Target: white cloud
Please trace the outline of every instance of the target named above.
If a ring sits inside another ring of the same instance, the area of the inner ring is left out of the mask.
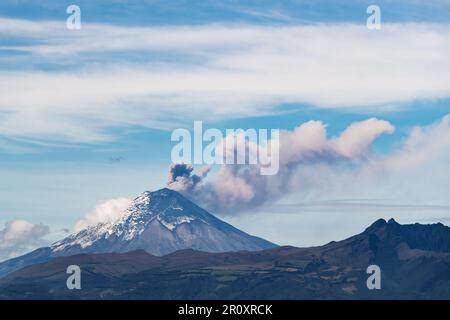
[[[393,125],[386,121],[375,119],[377,118],[372,118],[365,121],[354,123],[347,128],[345,130],[339,137],[332,142],[334,148],[338,153],[350,158],[356,157],[364,153],[367,149],[377,137],[384,133],[392,134],[395,129]]]
[[[48,226],[41,224],[34,224],[25,220],[13,220],[5,223],[5,227],[0,230],[0,261],[6,259],[11,258],[24,253],[46,242],[42,239],[51,232]]]
[[[450,160],[450,114],[448,114],[434,124],[423,127],[417,126],[412,129],[408,137],[394,154],[386,160],[386,165],[398,169],[408,169],[410,168],[429,164],[430,162],[441,161],[445,159]]]
[[[93,226],[99,223],[103,223],[112,222],[118,219],[125,214],[127,209],[131,203],[131,199],[125,198],[119,198],[115,199],[112,199],[105,201],[99,203],[92,212],[90,212],[82,219],[77,222],[75,226],[75,231],[77,232],[89,226]]]
[[[393,204],[405,204],[413,206],[450,205],[448,194],[450,187],[450,171],[448,170],[450,161],[450,115],[446,115],[436,122],[425,126],[416,126],[401,140],[394,145],[391,151],[386,154],[381,154],[373,152],[364,155],[364,161],[360,162],[349,171],[339,166],[306,166],[299,170],[293,180],[299,181],[293,188],[292,197],[287,196],[291,201],[300,200],[359,199],[380,199],[385,202]]]
[[[378,166],[377,170],[371,169],[380,175],[377,184],[373,187],[384,191],[384,195],[379,191],[377,192],[384,197],[392,197],[411,204],[446,205],[450,205],[450,200],[448,196],[448,190],[450,190],[450,172],[449,168],[450,158],[450,113],[438,121],[428,126],[417,126],[413,128],[405,140],[389,155],[376,162]]]
[[[369,31],[364,25],[344,24],[305,26],[285,26],[217,25],[158,27],[120,27],[84,24],[81,32],[69,32],[58,22],[33,22],[0,18],[0,33],[12,38],[34,39],[30,44],[6,48],[28,52],[32,59],[40,59],[58,67],[52,71],[7,71],[0,76],[0,135],[40,139],[85,142],[106,141],[112,137],[107,133],[108,128],[135,125],[166,129],[194,119],[219,120],[235,117],[254,116],[276,112],[274,106],[282,103],[295,102],[330,108],[376,108],[382,106],[396,107],[421,99],[450,98],[450,25],[426,24],[384,24],[381,31]],[[140,53],[136,63],[126,59],[108,60],[116,52]],[[65,64],[77,65],[80,69],[64,69]]]

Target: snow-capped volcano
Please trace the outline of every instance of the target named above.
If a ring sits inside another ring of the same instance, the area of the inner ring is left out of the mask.
[[[175,191],[168,189],[163,189],[153,192],[144,192],[134,200],[121,218],[113,222],[99,224],[85,229],[53,244],[51,248],[53,255],[70,255],[79,253],[120,252],[125,252],[138,249],[143,249],[151,254],[164,255],[177,250],[189,248],[203,251],[214,252],[249,250],[259,250],[274,247],[275,245],[267,241],[247,234],[222,221],[196,205]]]
[[[86,253],[121,253],[140,249],[155,255],[164,255],[178,250],[191,248],[202,251],[213,252],[239,251],[244,250],[253,251],[276,247],[276,245],[263,239],[249,235],[224,222],[193,203],[175,191],[168,189],[163,189],[153,192],[144,192],[135,199],[118,220],[108,223],[103,223],[81,230],[50,246],[37,249],[27,254],[0,263],[0,278],[23,267],[38,263],[44,263],[55,257]]]

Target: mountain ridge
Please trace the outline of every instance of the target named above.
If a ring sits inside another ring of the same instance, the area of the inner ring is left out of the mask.
[[[26,267],[0,279],[0,298],[15,298],[34,299],[38,298],[61,299],[350,299],[450,299],[450,251],[446,249],[450,240],[450,228],[441,224],[422,225],[418,224],[401,225],[394,221],[380,219],[358,234],[343,240],[316,247],[302,248],[283,246],[259,251],[210,253],[187,249],[174,252],[164,256],[153,256],[141,250],[124,253],[86,254],[54,258],[50,261]],[[83,272],[83,290],[70,291],[65,288],[65,268],[70,264],[78,264]],[[369,290],[366,285],[367,277],[366,268],[374,263],[381,268],[382,290]],[[429,242],[421,244],[422,248],[415,247],[420,239],[428,238]],[[445,246],[437,241],[445,241]]]

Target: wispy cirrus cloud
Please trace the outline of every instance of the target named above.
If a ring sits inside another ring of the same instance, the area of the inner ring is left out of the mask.
[[[328,24],[305,26],[212,25],[155,27],[125,27],[97,24],[84,24],[80,31],[67,31],[62,22],[39,22],[0,18],[0,34],[8,40],[0,46],[0,50],[11,50],[22,54],[4,53],[0,56],[0,67],[16,59],[24,64],[19,71],[4,70],[0,76],[0,136],[92,143],[108,141],[112,138],[109,129],[131,126],[140,126],[164,129],[172,128],[193,119],[217,120],[277,113],[277,106],[284,103],[306,104],[321,108],[351,108],[361,110],[388,106],[393,109],[418,100],[442,99],[450,97],[450,25],[438,24],[384,24],[381,31],[370,31],[364,25],[348,24]]]

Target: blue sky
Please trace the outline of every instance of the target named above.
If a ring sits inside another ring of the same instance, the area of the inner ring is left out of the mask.
[[[0,3],[0,227],[8,221],[21,220],[48,225],[51,231],[39,244],[64,236],[63,228],[70,229],[100,202],[121,197],[130,198],[145,190],[154,190],[165,186],[170,159],[172,129],[180,127],[191,129],[194,120],[203,120],[207,128],[277,128],[290,131],[310,120],[323,121],[330,142],[353,123],[375,117],[389,122],[396,130],[391,134],[381,134],[372,140],[359,171],[341,173],[338,165],[328,164],[315,178],[326,180],[292,190],[270,202],[237,215],[222,212],[224,219],[245,230],[279,243],[298,245],[318,244],[355,233],[380,216],[394,216],[402,222],[448,221],[450,204],[444,191],[448,187],[449,131],[445,116],[450,113],[450,46],[450,1],[376,1],[381,8],[382,30],[376,31],[366,29],[366,8],[372,1],[20,1],[5,0]],[[81,7],[82,30],[65,29],[66,7],[73,3]],[[364,187],[359,188],[338,187],[351,180],[352,174]],[[303,172],[298,172],[299,179],[313,179]],[[22,246],[27,249],[38,242],[31,242]]]

